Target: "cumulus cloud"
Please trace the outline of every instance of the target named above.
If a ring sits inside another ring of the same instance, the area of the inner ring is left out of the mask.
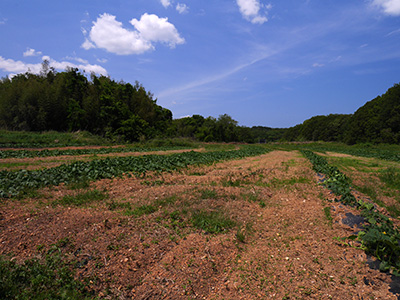
[[[140,36],[145,40],[149,42],[161,42],[167,44],[172,48],[179,44],[183,44],[185,41],[179,34],[177,30],[173,24],[169,23],[167,18],[160,18],[153,14],[150,15],[146,13],[141,17],[140,21],[133,19],[129,22],[140,32]]]
[[[42,55],[42,52],[40,51],[36,51],[35,49],[29,48],[23,53],[24,58],[25,57],[37,56]]]
[[[169,0],[160,0],[161,4],[166,8],[170,6],[171,5],[171,1]]]
[[[259,0],[236,0],[236,2],[243,17],[247,20],[254,24],[262,24],[268,21],[268,19],[266,15],[267,11],[271,9],[271,5],[266,5],[262,4]],[[265,9],[264,13],[261,12],[261,9]]]
[[[153,42],[159,42],[167,44],[172,48],[178,44],[182,44],[186,41],[181,37],[173,24],[169,23],[167,18],[159,18],[157,15],[144,13],[139,20],[133,18],[130,22],[136,30],[125,29],[121,22],[117,21],[115,16],[105,13],[97,18],[90,31],[89,36],[81,46],[87,50],[93,48],[101,48],[113,53],[120,55],[139,54],[155,49]]]
[[[178,3],[176,7],[176,10],[181,14],[187,13],[189,9],[189,7],[185,4]]]
[[[0,69],[6,72],[15,73],[25,73],[27,72],[37,74],[41,72],[42,66],[42,62],[34,64],[31,64],[20,61],[12,60],[14,59],[6,59],[0,56]],[[93,72],[99,74],[106,75],[107,71],[102,67],[98,65],[87,64],[75,64],[70,62],[64,61],[59,62],[50,58],[49,56],[43,56],[42,61],[46,60],[49,62],[50,66],[57,70],[64,71],[68,67],[73,68],[77,68],[86,72]]]
[[[400,16],[400,1],[398,0],[373,0],[372,4],[382,9],[385,14],[396,16]]]

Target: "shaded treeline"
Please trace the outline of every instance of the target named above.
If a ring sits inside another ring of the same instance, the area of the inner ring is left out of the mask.
[[[53,130],[66,132],[85,130],[98,135],[122,141],[136,141],[158,137],[187,137],[207,142],[245,142],[249,143],[279,141],[328,141],[345,142],[350,144],[367,142],[380,143],[400,143],[400,85],[396,84],[383,95],[368,102],[353,114],[333,114],[326,116],[315,116],[296,126],[286,129],[279,129],[260,126],[250,127],[238,126],[238,122],[225,113],[217,118],[198,115],[173,120],[171,111],[158,105],[150,92],[137,82],[133,85],[122,81],[116,82],[108,77],[91,74],[90,79],[76,69],[68,69],[64,72],[57,73],[44,62],[42,72],[38,75],[27,73],[17,75],[11,78],[3,78],[0,82],[0,128],[10,130],[41,131]]]
[[[52,70],[47,70],[38,75],[28,73],[15,76],[11,79],[5,78],[0,81],[0,126],[5,129],[12,130],[41,131],[49,130],[62,131],[70,131],[85,130],[100,135],[109,137],[117,135],[123,136],[130,140],[137,140],[143,137],[151,138],[167,129],[172,119],[172,112],[156,104],[152,94],[148,92],[137,82],[134,86],[129,83],[117,82],[108,77],[92,75],[90,80],[76,69],[69,69],[65,72],[57,73]]]
[[[354,114],[347,115],[339,114],[333,114],[326,116],[316,116],[309,119],[300,124],[288,129],[283,136],[283,140],[294,141],[335,141],[344,142],[348,144],[363,143],[369,142],[376,143],[400,144],[400,85],[396,84],[384,94],[368,102],[357,110]]]

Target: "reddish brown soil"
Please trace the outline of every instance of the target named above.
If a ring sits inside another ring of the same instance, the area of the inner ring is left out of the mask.
[[[180,172],[149,175],[145,178],[121,178],[95,182],[89,187],[108,193],[107,200],[78,207],[53,204],[65,195],[83,192],[63,186],[41,190],[41,198],[4,201],[1,206],[0,223],[0,254],[12,254],[15,260],[20,261],[30,257],[39,257],[56,242],[67,238],[69,242],[62,248],[68,259],[77,261],[76,277],[80,280],[89,278],[90,286],[101,299],[119,299],[398,299],[389,291],[391,279],[388,275],[368,268],[366,255],[362,251],[338,241],[335,237],[347,237],[357,229],[344,225],[341,221],[349,209],[337,203],[328,202],[334,197],[317,182],[318,178],[307,161],[297,152],[275,151],[261,156],[234,161],[218,163],[211,166],[189,168]],[[220,211],[236,222],[236,226],[218,234],[208,234],[192,225],[191,216],[196,210]],[[155,212],[138,216],[125,214],[142,205],[153,205]],[[324,207],[331,207],[333,222],[329,222],[324,213]]]

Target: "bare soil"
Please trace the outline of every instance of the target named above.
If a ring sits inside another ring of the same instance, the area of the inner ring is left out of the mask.
[[[127,177],[95,182],[84,190],[74,190],[64,185],[43,189],[37,198],[3,201],[0,207],[0,255],[11,254],[16,261],[42,256],[51,244],[64,240],[62,250],[76,266],[76,277],[80,280],[88,279],[90,287],[103,299],[398,299],[390,290],[391,276],[369,268],[364,252],[339,241],[336,237],[347,237],[359,229],[343,224],[347,212],[358,213],[338,203],[330,202],[334,197],[318,182],[319,178],[311,169],[310,163],[297,152],[274,151],[261,156],[219,163],[210,166],[192,167],[175,173],[148,174],[145,178]],[[234,227],[217,234],[211,234],[195,227],[191,221],[193,214],[198,211],[219,211],[237,223]],[[66,195],[81,193],[89,189],[99,190],[109,195],[106,200],[81,206],[63,206],[55,202]],[[146,206],[156,208],[150,213],[134,214],[135,208]],[[329,220],[325,213],[331,211],[333,221]]]

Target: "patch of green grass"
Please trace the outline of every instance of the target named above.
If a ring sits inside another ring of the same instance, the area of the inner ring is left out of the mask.
[[[354,169],[358,171],[367,173],[376,172],[373,168],[375,168],[379,166],[375,161],[366,161],[358,159],[354,157],[334,157],[332,156],[328,158],[329,162],[335,165],[337,165],[344,169],[349,170],[354,170]]]
[[[98,202],[103,200],[107,198],[109,196],[105,193],[100,191],[95,189],[96,190],[92,190],[85,192],[78,193],[74,195],[67,195],[62,198],[61,199],[54,202],[54,204],[60,204],[66,206],[71,206],[69,205],[77,206],[81,206],[89,204],[94,202]]]
[[[323,208],[324,212],[324,213],[330,227],[332,227],[333,217],[332,219],[331,211],[331,207],[327,207],[329,206]]]
[[[80,181],[76,182],[72,182],[66,186],[69,189],[74,190],[83,189],[87,189],[90,185],[90,181],[87,179],[81,179]]]
[[[122,209],[126,209],[130,210],[131,208],[131,203],[127,202],[116,202],[113,198],[111,201],[107,203],[107,208],[110,210]]]
[[[260,207],[265,207],[266,205],[265,201],[261,198],[258,192],[254,191],[252,192],[246,193],[242,193],[241,195],[245,201],[253,202],[258,203],[259,203]]]
[[[23,166],[24,167],[31,165],[34,165],[34,163],[18,162],[0,162],[0,169],[11,169]],[[40,163],[35,164],[36,165]]]
[[[247,223],[243,226],[239,226],[237,231],[236,234],[236,238],[239,242],[244,243],[245,243],[248,236],[254,231],[251,223]]]
[[[400,190],[400,169],[392,167],[390,167],[383,171],[382,171],[379,177],[388,187],[395,189]]]
[[[243,184],[243,180],[241,179],[232,179],[231,177],[227,177],[229,178],[223,180],[222,182],[222,186],[227,187],[239,187]]]
[[[176,195],[170,195],[172,196],[164,197],[166,198],[157,199],[154,204],[155,206],[159,206],[164,207],[170,205],[172,205],[176,203],[178,199]]]
[[[129,210],[125,211],[125,213],[126,215],[139,217],[143,215],[148,215],[153,213],[157,211],[157,209],[155,206],[151,205],[141,205],[132,210]]]
[[[194,227],[204,230],[205,232],[214,234],[223,232],[224,231],[235,226],[235,222],[223,213],[219,211],[213,211],[209,212],[201,210],[197,210],[192,213],[191,221]]]
[[[214,190],[206,189],[199,192],[201,193],[200,197],[202,199],[214,199],[218,197],[218,195],[216,191]]]

